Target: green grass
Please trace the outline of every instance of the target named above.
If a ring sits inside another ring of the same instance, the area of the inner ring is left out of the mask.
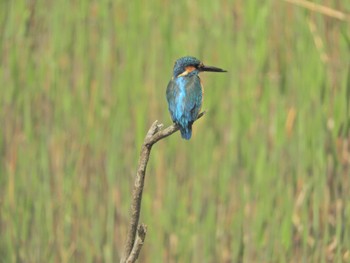
[[[156,118],[166,125],[171,124],[165,98],[166,85],[171,77],[173,63],[179,56],[194,55],[210,65],[218,66],[228,70],[227,74],[201,74],[205,88],[204,107],[209,113],[194,125],[193,139],[184,142],[177,133],[154,147],[147,172],[140,220],[148,225],[146,241],[140,256],[140,262],[236,262],[240,256],[246,262],[350,262],[350,246],[349,115],[349,23],[338,21],[280,1],[208,1],[201,3],[182,1],[173,2],[156,0],[142,3],[137,1],[19,1],[0,2],[0,106],[0,262],[119,262],[125,238],[132,187],[140,148],[149,126]],[[329,1],[331,7],[349,13],[350,3]]]

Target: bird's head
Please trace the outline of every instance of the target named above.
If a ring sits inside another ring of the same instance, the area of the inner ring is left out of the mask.
[[[215,67],[211,66],[205,66],[201,61],[194,57],[190,56],[185,56],[176,60],[173,71],[174,77],[183,76],[190,74],[198,74],[198,73],[203,71],[214,72],[227,72],[227,71],[220,68]]]

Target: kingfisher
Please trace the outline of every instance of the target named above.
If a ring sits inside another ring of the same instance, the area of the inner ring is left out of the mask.
[[[212,66],[206,66],[197,58],[190,56],[185,56],[176,60],[173,70],[173,76],[167,87],[166,96],[168,104],[168,108],[173,122],[178,125],[183,139],[190,140],[192,133],[192,125],[197,118],[202,106],[203,96],[203,87],[198,73],[205,71],[212,72],[228,72],[225,70]]]

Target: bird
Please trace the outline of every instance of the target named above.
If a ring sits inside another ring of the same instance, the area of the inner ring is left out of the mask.
[[[168,107],[172,120],[179,128],[183,139],[189,140],[192,135],[192,125],[197,118],[202,106],[203,98],[203,87],[199,75],[200,72],[228,72],[225,70],[217,67],[204,65],[200,60],[192,56],[185,56],[176,60],[173,69],[173,75],[167,86],[166,92],[166,96],[168,104]]]

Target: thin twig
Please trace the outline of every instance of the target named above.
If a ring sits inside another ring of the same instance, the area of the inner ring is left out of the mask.
[[[163,125],[158,123],[156,120],[151,126],[144,140],[141,151],[139,160],[138,167],[133,190],[132,202],[131,207],[131,215],[125,247],[124,254],[120,262],[123,263],[132,263],[136,261],[141,249],[144,242],[145,237],[146,233],[146,226],[143,224],[138,225],[140,215],[142,196],[143,189],[145,176],[147,165],[150,155],[151,150],[153,145],[159,141],[169,136],[179,130],[179,127],[175,124],[172,125],[162,130]],[[205,111],[198,115],[197,120],[202,117],[205,113]]]
[[[315,3],[305,0],[284,0],[284,1],[297,5],[301,6],[307,9],[324,15],[338,19],[342,21],[350,21],[350,15],[334,9]]]

